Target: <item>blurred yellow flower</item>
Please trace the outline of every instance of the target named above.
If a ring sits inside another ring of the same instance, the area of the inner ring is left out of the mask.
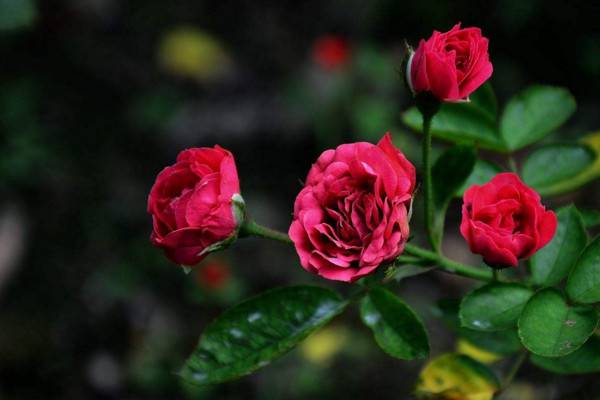
[[[218,39],[205,32],[193,27],[179,27],[164,34],[159,43],[157,53],[159,63],[162,68],[172,74],[183,77],[205,81],[217,80],[225,74],[230,65],[230,58]]]
[[[336,325],[326,327],[318,331],[305,340],[299,348],[301,356],[310,362],[317,364],[326,364],[347,344],[349,337],[348,329],[341,326],[334,326]]]

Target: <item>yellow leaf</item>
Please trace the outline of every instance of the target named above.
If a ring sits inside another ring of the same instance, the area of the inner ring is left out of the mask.
[[[502,355],[486,351],[481,349],[477,347],[471,343],[463,339],[458,339],[457,345],[456,352],[462,354],[466,355],[474,359],[483,363],[488,364],[495,362],[502,358]]]
[[[415,390],[418,397],[431,399],[462,400],[491,400],[499,384],[492,371],[486,366],[465,355],[454,353],[442,354],[427,364],[420,374]]]

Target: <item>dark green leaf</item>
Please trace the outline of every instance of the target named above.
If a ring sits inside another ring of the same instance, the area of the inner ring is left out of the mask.
[[[460,326],[459,313],[460,300],[441,300],[435,303],[437,304],[431,309],[435,316],[439,318],[457,335],[466,340],[480,349],[498,354],[505,355],[518,352],[522,348],[515,328],[489,332],[477,331]]]
[[[535,365],[549,371],[559,374],[583,374],[600,372],[600,337],[596,335],[592,335],[587,342],[574,352],[564,357],[558,358],[551,358],[534,355],[530,356],[530,361]]]
[[[403,265],[393,265],[389,267],[386,271],[385,280],[394,279],[392,280],[399,281],[405,278],[425,273],[435,268],[431,266],[416,265],[410,264]]]
[[[462,301],[459,314],[462,325],[468,328],[484,331],[492,331],[506,329],[516,327],[519,316],[526,302],[534,293],[532,289],[526,286],[514,283],[491,283],[475,290],[466,296]]]
[[[417,359],[429,357],[429,349],[428,335],[421,321],[407,305],[387,290],[381,287],[377,287],[370,290],[368,294],[361,302],[361,317],[364,323],[373,330],[376,340],[380,347],[391,356],[403,359]]]
[[[594,227],[600,225],[600,212],[594,209],[586,207],[578,207],[579,214],[580,214],[584,224],[587,228]]]
[[[488,149],[500,151],[506,150],[506,146],[499,134],[496,124],[496,103],[493,91],[489,85],[484,85],[471,95],[471,103],[444,103],[433,119],[431,128],[433,136],[445,140],[456,142],[471,142]],[[402,114],[403,122],[416,131],[422,132],[422,116],[415,106]]]
[[[347,303],[339,294],[329,289],[313,286],[292,286],[267,291],[241,303],[226,311],[208,326],[197,347],[180,372],[181,376],[189,382],[202,385],[224,382],[249,373],[268,364],[288,351],[343,310]]]
[[[457,190],[462,186],[473,170],[475,163],[477,159],[475,147],[471,145],[459,144],[446,149],[438,158],[432,168],[432,175],[434,198],[435,206],[439,209],[445,209],[449,201]]]
[[[573,183],[572,178],[584,171],[594,163],[596,155],[592,148],[584,144],[556,144],[541,147],[530,154],[524,164],[522,173],[524,182],[538,191],[541,195],[548,195],[564,193],[577,188]]]
[[[581,303],[591,303],[600,302],[600,236],[598,236],[583,250],[576,262],[569,276],[566,288],[569,298],[574,301]]]
[[[515,150],[538,141],[565,122],[574,112],[576,108],[576,101],[567,89],[557,87],[537,85],[530,87],[510,101],[505,108],[500,121],[500,132],[510,150]]]
[[[554,288],[547,288],[539,291],[528,301],[519,318],[519,336],[523,345],[535,354],[547,357],[561,357],[571,353],[579,348],[592,334],[596,328],[598,321],[598,313],[594,307],[587,305],[568,305],[562,293]]]
[[[560,209],[557,213],[558,225],[553,239],[543,248],[536,253],[531,259],[531,267],[532,281],[538,285],[545,286],[551,286],[558,283],[567,277],[579,254],[586,246],[588,237],[584,226],[583,221],[575,207],[571,205]]]
[[[471,173],[467,179],[461,187],[455,192],[455,196],[462,197],[465,191],[470,187],[475,184],[480,185],[487,183],[497,174],[503,172],[503,169],[499,166],[487,160],[477,159],[474,167]]]
[[[495,94],[493,89],[490,83],[486,82],[479,88],[469,96],[472,106],[477,108],[486,113],[495,120],[497,115],[497,102]]]

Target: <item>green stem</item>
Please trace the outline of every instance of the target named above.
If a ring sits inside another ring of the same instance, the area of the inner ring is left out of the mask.
[[[422,150],[423,154],[424,180],[424,189],[425,205],[424,209],[425,215],[425,228],[430,245],[435,252],[439,252],[439,247],[433,227],[433,193],[431,167],[430,155],[431,151],[431,123],[434,113],[428,111],[430,110],[422,110],[423,120],[423,133],[424,137]]]
[[[405,246],[405,252],[431,262],[439,266],[443,271],[484,281],[493,281],[493,276],[492,272],[485,270],[480,270],[448,259],[438,253],[407,244]]]
[[[431,262],[422,258],[418,257],[410,256],[399,255],[395,260],[397,263],[402,264],[409,264],[418,265],[431,264]]]
[[[287,234],[259,225],[253,220],[249,219],[250,220],[245,220],[240,229],[240,233],[239,233],[241,237],[248,236],[258,236],[278,241],[289,244],[294,244],[293,242]]]
[[[499,277],[499,270],[495,269],[493,269],[493,279],[494,281],[498,281],[500,280]]]
[[[507,156],[507,160],[510,171],[518,175],[518,167],[515,159],[512,154],[508,154]]]
[[[500,396],[513,381],[522,365],[527,358],[529,354],[527,351],[522,351],[519,355],[512,367],[505,377],[501,383],[499,390],[495,393],[493,398],[496,399]]]

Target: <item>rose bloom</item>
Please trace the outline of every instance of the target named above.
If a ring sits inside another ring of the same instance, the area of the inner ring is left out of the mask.
[[[311,273],[316,273],[328,279],[353,282],[375,270],[378,266],[392,261],[402,252],[409,235],[408,215],[415,183],[415,168],[391,142],[391,136],[388,132],[377,145],[363,142],[343,145],[334,150],[325,151],[313,165],[306,180],[305,186],[296,198],[294,209],[294,218],[289,230],[289,234],[294,243],[303,267]]]
[[[540,203],[540,196],[532,189],[521,182],[517,175],[510,173],[499,173],[490,182],[481,186],[473,185],[465,191],[460,231],[467,241],[471,252],[482,255],[485,262],[490,266],[496,268],[501,268],[518,265],[518,259],[530,257],[538,250],[547,244],[554,236],[557,225],[557,219],[554,212],[545,209]]]
[[[488,52],[488,39],[482,37],[480,28],[470,28],[460,29],[460,22],[447,32],[443,33],[435,31],[427,41],[422,40],[412,58],[408,63],[407,77],[411,88],[415,94],[420,92],[429,91],[437,100],[445,102],[454,102],[465,99],[491,76],[493,69]]]
[[[182,151],[178,156],[176,164],[168,167],[159,173],[149,195],[148,212],[152,215],[154,230],[150,239],[155,246],[163,250],[166,257],[175,263],[184,266],[194,266],[211,251],[223,246],[235,238],[243,213],[243,201],[240,195],[238,176],[233,156],[230,152],[218,146],[213,148],[194,148]]]

